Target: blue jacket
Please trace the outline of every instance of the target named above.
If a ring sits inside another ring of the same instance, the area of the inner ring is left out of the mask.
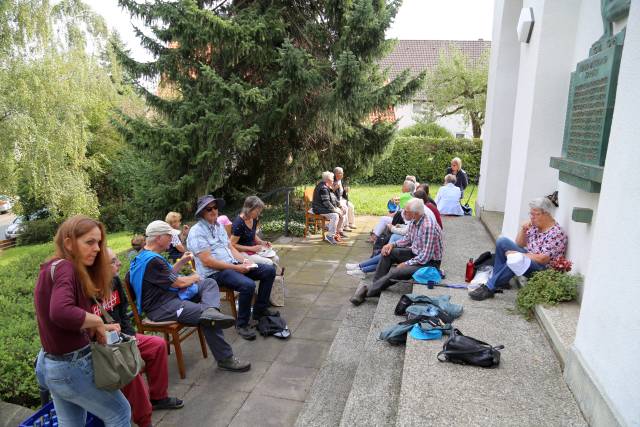
[[[417,294],[405,294],[414,304],[421,304],[417,306],[413,305],[407,308],[407,312],[417,315],[420,314],[425,314],[430,315],[427,313],[422,313],[421,311],[426,309],[420,307],[424,307],[425,304],[430,304],[439,308],[445,311],[454,318],[460,317],[463,311],[463,306],[459,304],[450,303],[450,295],[445,295],[429,296]]]

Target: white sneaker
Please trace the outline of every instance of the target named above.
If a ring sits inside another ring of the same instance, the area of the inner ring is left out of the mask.
[[[346,263],[345,266],[346,269],[349,270],[358,270],[360,269],[359,264],[355,263]]]
[[[366,277],[366,273],[359,269],[355,270],[351,270],[347,271],[347,275],[348,274],[355,277],[363,279]]]

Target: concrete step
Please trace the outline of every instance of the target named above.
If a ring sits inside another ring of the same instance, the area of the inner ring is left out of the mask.
[[[396,422],[398,402],[401,384],[402,371],[404,360],[404,346],[392,346],[377,339],[382,329],[405,319],[394,315],[394,309],[401,295],[411,291],[411,287],[407,285],[396,285],[381,294],[365,345],[360,351],[360,361],[340,424],[341,427],[360,426],[373,426],[392,425]]]
[[[338,426],[342,418],[344,408],[350,393],[358,367],[363,349],[366,343],[377,306],[377,299],[370,299],[358,307],[350,307],[333,341],[325,361],[316,377],[295,425],[300,426],[321,427]]]
[[[19,425],[23,421],[34,413],[34,411],[30,409],[17,405],[2,401],[0,401],[0,427],[11,427]]]
[[[431,290],[416,284],[414,292],[430,295],[449,294],[452,302],[464,305],[464,313],[453,325],[464,333],[493,345],[504,345],[500,366],[494,370],[439,362],[436,357],[446,338],[435,341],[420,341],[409,338],[407,343],[396,426],[450,425],[455,426],[487,425],[498,426],[582,426],[587,425],[570,391],[563,380],[561,367],[538,322],[528,321],[514,313],[516,290],[510,290],[484,301],[472,301],[465,290],[441,288]],[[464,266],[468,258],[493,248],[493,241],[476,218],[445,218],[446,248],[443,264],[448,274],[446,283],[463,283]]]

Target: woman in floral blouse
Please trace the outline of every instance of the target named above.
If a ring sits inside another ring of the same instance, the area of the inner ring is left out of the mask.
[[[530,220],[523,223],[514,241],[502,236],[497,239],[496,244],[494,267],[492,276],[487,283],[469,293],[470,297],[475,300],[482,300],[493,297],[496,289],[505,286],[515,274],[507,264],[507,255],[518,252],[523,254],[528,267],[524,273],[524,276],[547,268],[549,262],[557,259],[565,254],[567,243],[567,235],[551,215],[552,203],[546,198],[536,198],[529,203],[530,210],[529,214]]]

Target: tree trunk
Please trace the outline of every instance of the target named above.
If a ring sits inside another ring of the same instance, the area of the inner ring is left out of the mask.
[[[472,127],[473,134],[473,138],[479,138],[481,137],[482,125],[483,124],[475,115],[471,114],[470,116]]]

